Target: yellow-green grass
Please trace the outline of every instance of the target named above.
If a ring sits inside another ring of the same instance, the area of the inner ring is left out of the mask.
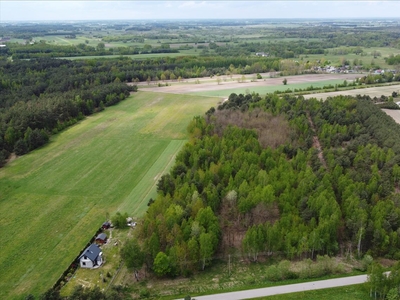
[[[108,215],[112,215],[120,209],[138,217],[146,210],[148,198],[156,196],[156,180],[162,172],[167,171],[174,156],[186,140],[186,126],[195,115],[203,114],[208,108],[215,105],[219,99],[194,96],[165,94],[146,92],[139,92],[114,107],[107,108],[104,112],[94,115],[54,137],[48,145],[13,161],[0,170],[0,230],[2,234],[0,265],[0,299],[12,299],[22,297],[30,293],[39,294],[50,288],[86,244]]]
[[[339,79],[335,80],[328,80],[316,82],[298,83],[294,84],[290,84],[290,79],[287,85],[280,84],[282,85],[264,86],[259,86],[238,88],[234,88],[223,90],[219,90],[196,92],[190,94],[197,95],[207,96],[224,97],[228,97],[232,93],[241,94],[245,94],[249,92],[255,92],[261,94],[272,93],[276,91],[285,91],[290,89],[293,93],[294,89],[303,89],[307,88],[311,86],[316,87],[321,87],[330,85],[341,84],[344,80]]]

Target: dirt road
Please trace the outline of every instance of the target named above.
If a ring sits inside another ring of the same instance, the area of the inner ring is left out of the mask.
[[[400,90],[400,85],[387,85],[389,86],[374,87],[358,89],[349,90],[333,92],[323,93],[317,93],[305,95],[304,96],[305,99],[313,98],[322,99],[324,100],[329,97],[332,97],[340,95],[346,95],[355,96],[359,94],[360,95],[368,95],[373,98],[374,97],[379,97],[383,95],[388,96],[392,95],[393,90],[394,91],[399,92]]]

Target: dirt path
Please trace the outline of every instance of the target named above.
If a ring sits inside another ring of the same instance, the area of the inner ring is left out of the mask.
[[[323,155],[322,148],[316,132],[315,126],[310,115],[308,111],[307,112],[307,117],[312,130],[314,134],[313,135],[313,148],[316,148],[318,151],[318,157],[322,165],[327,169],[327,164],[325,159]]]
[[[348,95],[352,96],[361,95],[368,95],[373,98],[374,97],[379,97],[383,95],[387,96],[391,95],[393,91],[395,91],[399,92],[400,90],[400,85],[396,84],[397,85],[389,85],[378,87],[374,87],[348,90],[332,92],[322,93],[317,93],[304,95],[305,100],[306,99],[313,98],[322,99],[324,100],[329,97],[332,97],[340,95]]]

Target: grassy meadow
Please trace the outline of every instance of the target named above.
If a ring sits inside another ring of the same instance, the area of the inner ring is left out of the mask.
[[[0,229],[2,233],[0,264],[0,299],[9,299],[22,298],[30,293],[37,295],[50,288],[62,273],[79,253],[105,219],[118,211],[125,212],[133,216],[139,216],[146,210],[148,200],[156,195],[156,183],[161,174],[171,166],[175,155],[186,140],[186,127],[193,116],[202,114],[209,108],[217,103],[219,99],[194,96],[165,94],[148,92],[138,92],[122,102],[82,121],[78,124],[51,138],[50,143],[44,147],[14,160],[0,170]]]
[[[329,80],[314,82],[310,82],[290,84],[290,80],[289,78],[287,85],[280,85],[260,86],[236,88],[232,88],[224,90],[218,90],[195,92],[189,94],[195,95],[213,97],[211,96],[218,97],[229,97],[230,93],[242,94],[246,94],[249,92],[255,92],[263,95],[267,93],[272,93],[276,91],[285,91],[290,89],[293,93],[294,89],[303,89],[307,88],[311,86],[316,87],[321,87],[325,86],[338,84],[342,84],[344,80],[343,79]],[[240,87],[240,84],[236,85]]]

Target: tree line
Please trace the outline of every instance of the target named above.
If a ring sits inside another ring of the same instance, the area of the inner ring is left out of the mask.
[[[130,55],[156,53],[179,53],[179,49],[174,49],[162,47],[153,47],[149,45],[145,45],[142,47],[115,47],[105,48],[105,44],[101,42],[96,46],[92,46],[84,43],[80,43],[76,45],[60,45],[50,44],[43,40],[32,44],[7,43],[7,47],[0,52],[1,55],[6,56],[10,56],[14,59],[25,59],[51,57],[53,58],[58,57],[92,56],[117,55]]]
[[[18,155],[24,154],[45,144],[48,140],[50,135],[54,134],[75,123],[83,117],[102,110],[107,106],[113,105],[126,98],[133,91],[137,90],[137,86],[129,86],[115,79],[109,75],[111,64],[108,70],[91,68],[89,73],[87,67],[91,63],[44,59],[26,61],[0,62],[1,81],[0,86],[0,165],[3,165],[12,152]]]

